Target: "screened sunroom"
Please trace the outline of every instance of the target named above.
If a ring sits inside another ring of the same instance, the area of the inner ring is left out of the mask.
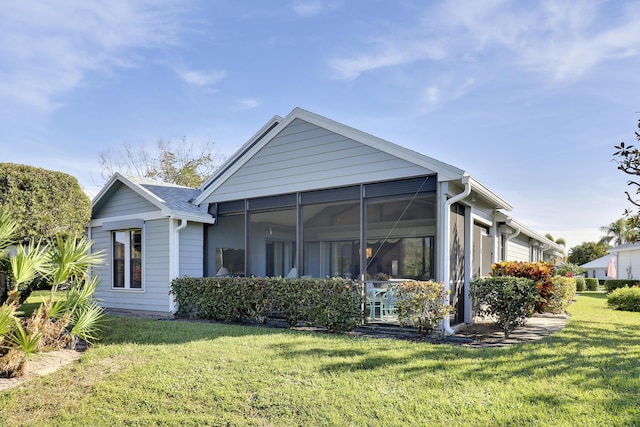
[[[432,175],[399,180],[362,184],[350,186],[209,204],[209,212],[216,217],[216,224],[207,227],[204,252],[209,255],[205,268],[206,275],[225,274],[236,275],[314,277],[341,277],[366,280],[413,279],[427,280],[435,278],[436,192],[436,177]]]

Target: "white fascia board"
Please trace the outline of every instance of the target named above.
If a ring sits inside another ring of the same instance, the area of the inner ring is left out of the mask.
[[[220,168],[222,175],[216,175],[207,182],[209,186],[193,203],[199,205],[214,191],[283,129],[296,119],[300,119],[384,152],[437,173],[439,181],[460,180],[466,172],[453,166],[383,139],[303,109],[296,107],[283,120],[277,116],[268,123],[245,144],[237,151],[235,155]],[[273,125],[277,120],[278,124],[266,135],[256,143],[255,139],[260,137],[269,127]],[[215,184],[211,185],[216,180]]]
[[[614,247],[608,250],[608,253],[613,254],[611,253],[624,252],[638,250],[640,250],[640,243],[624,243],[624,244],[617,246]]]
[[[105,223],[109,222],[130,220],[137,219],[141,219],[145,221],[157,220],[161,219],[168,218],[168,216],[160,212],[145,212],[147,213],[142,213],[123,215],[94,219],[90,220],[89,227],[101,227]]]
[[[499,209],[503,209],[510,212],[513,208],[510,204],[489,189],[481,183],[472,177],[469,177],[471,184],[472,190],[479,195],[484,198],[488,200],[493,204]]]
[[[420,153],[354,128],[300,108],[296,108],[292,112],[285,120],[291,118],[289,122],[296,118],[306,121],[361,143],[409,162],[433,171],[437,173],[439,181],[445,181],[459,179],[466,173],[464,171],[451,165]]]
[[[96,219],[92,219],[89,224],[89,227],[101,227],[104,223],[137,219],[141,219],[147,221],[166,219],[183,219],[192,222],[208,224],[212,224],[215,223],[215,218],[208,216],[200,216],[187,213],[171,212],[166,210],[159,212],[152,212],[124,215]]]
[[[276,115],[270,120],[244,144],[228,159],[218,168],[218,172],[215,173],[199,187],[203,192],[192,202],[196,205],[200,205],[214,191],[223,183],[245,163],[251,158],[256,151],[255,146],[259,146],[258,150],[264,146],[281,128],[278,124],[282,122],[282,118]],[[274,133],[275,128],[279,130]]]
[[[162,200],[141,186],[137,184],[118,172],[116,172],[94,199],[92,203],[92,209],[97,205],[100,200],[117,181],[121,182],[139,195],[162,211],[166,211],[166,207],[163,203]]]
[[[564,253],[564,248],[560,245],[546,238],[546,237],[514,219],[512,219],[513,225],[519,228],[522,234],[539,241],[544,244],[549,245],[549,249],[545,250],[546,253],[549,250],[553,250],[560,253]]]

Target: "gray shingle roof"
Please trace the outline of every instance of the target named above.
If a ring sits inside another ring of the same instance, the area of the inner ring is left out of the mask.
[[[190,202],[196,198],[201,194],[201,190],[153,180],[145,178],[130,176],[124,176],[130,181],[148,193],[158,202],[174,213],[210,217],[207,212],[207,206],[201,207]]]

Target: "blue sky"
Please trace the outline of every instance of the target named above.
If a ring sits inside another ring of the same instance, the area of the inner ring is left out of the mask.
[[[640,99],[640,1],[425,1],[342,0],[224,1],[156,0],[64,1],[0,0],[0,161],[38,166],[74,175],[89,194],[95,195],[103,183],[98,159],[101,152],[128,144],[153,148],[158,139],[181,139],[197,143],[213,141],[218,152],[229,156],[275,114],[283,116],[298,106],[415,150],[465,170],[514,206],[513,217],[542,233],[565,238],[569,247],[601,237],[600,227],[616,220],[629,205],[624,194],[627,179],[611,160],[614,143],[634,141]]]

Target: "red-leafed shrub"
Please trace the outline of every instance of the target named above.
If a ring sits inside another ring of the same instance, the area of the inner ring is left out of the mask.
[[[535,307],[536,311],[541,312],[546,311],[547,300],[551,297],[554,286],[551,280],[555,273],[555,269],[550,263],[542,262],[522,262],[504,261],[492,264],[492,271],[491,275],[495,277],[509,276],[513,277],[528,278],[535,282],[538,291],[539,297]]]

